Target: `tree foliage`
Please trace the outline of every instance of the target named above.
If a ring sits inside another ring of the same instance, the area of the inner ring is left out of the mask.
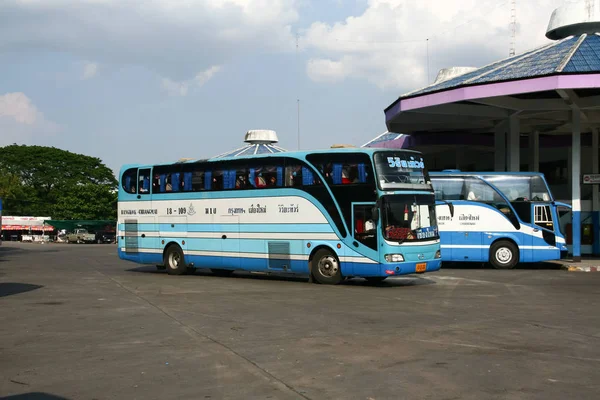
[[[52,147],[17,145],[0,147],[0,196],[4,201],[4,214],[50,216],[54,219],[68,219],[72,218],[89,219],[111,219],[117,217],[113,206],[116,201],[117,182],[111,170],[98,158],[74,153]]]

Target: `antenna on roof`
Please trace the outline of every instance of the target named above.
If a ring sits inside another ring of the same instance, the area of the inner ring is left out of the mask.
[[[511,20],[510,26],[511,24],[511,40],[509,53],[509,57],[513,57],[516,53],[515,49],[516,39],[516,0],[511,0],[511,12],[510,16]]]

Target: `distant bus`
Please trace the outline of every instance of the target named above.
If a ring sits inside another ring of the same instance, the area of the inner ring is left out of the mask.
[[[538,262],[559,259],[567,254],[565,236],[560,228],[557,206],[571,207],[566,204],[555,202],[542,173],[472,172],[461,172],[453,169],[441,172],[431,172],[430,176],[435,190],[436,200],[454,204],[455,214],[452,218],[445,210],[445,205],[438,206],[438,223],[440,231],[443,261],[465,262],[469,261],[486,262],[499,269],[511,269],[519,262],[524,263]]]
[[[118,197],[118,253],[120,258],[142,264],[154,264],[174,275],[186,274],[196,268],[209,268],[216,274],[227,275],[236,270],[268,273],[308,275],[310,280],[325,284],[336,284],[349,277],[363,277],[371,281],[381,281],[390,276],[436,271],[441,267],[440,241],[438,232],[433,189],[421,155],[417,152],[352,148],[317,151],[280,153],[152,165],[126,165],[121,169]]]

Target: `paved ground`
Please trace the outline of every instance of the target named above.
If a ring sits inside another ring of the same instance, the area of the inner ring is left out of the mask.
[[[397,278],[373,287],[358,279],[336,287],[308,284],[305,280],[242,275],[224,279],[199,270],[194,276],[176,277],[118,260],[114,245],[5,244],[0,247],[0,397],[45,399],[378,399],[600,399],[600,274],[569,273],[557,267],[501,271],[471,267],[448,269],[421,277]]]

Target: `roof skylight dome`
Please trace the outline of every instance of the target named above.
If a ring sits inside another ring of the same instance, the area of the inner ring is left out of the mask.
[[[578,36],[584,34],[594,34],[600,31],[600,0],[589,0],[578,2],[569,2],[554,10],[552,14],[547,28],[546,37],[553,40],[558,40],[566,38],[570,36]]]
[[[244,142],[249,144],[245,146],[232,151],[228,151],[212,158],[220,158],[244,156],[259,154],[268,154],[285,152],[286,150],[274,144],[279,142],[276,132],[272,130],[248,130],[245,135]]]

